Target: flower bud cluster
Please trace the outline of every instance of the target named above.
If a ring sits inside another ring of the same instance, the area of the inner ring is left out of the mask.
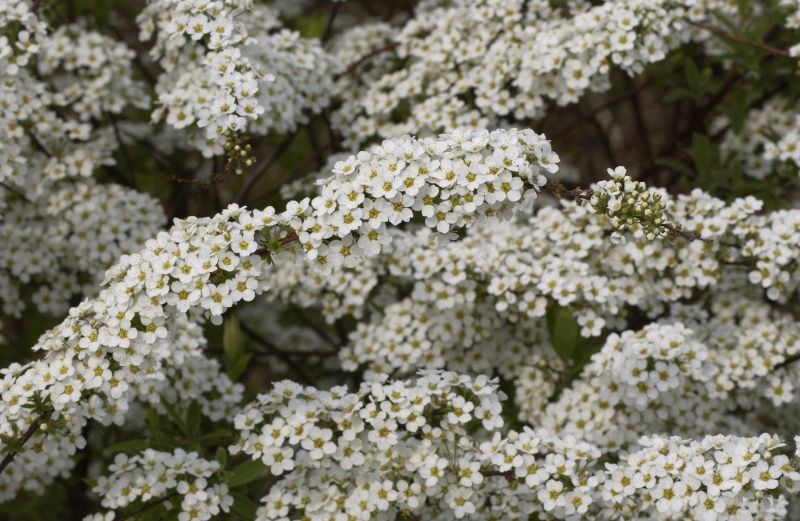
[[[655,190],[650,189],[642,182],[635,181],[627,176],[625,167],[618,167],[614,169],[607,169],[612,180],[606,180],[596,183],[590,202],[595,212],[608,217],[613,228],[618,232],[625,232],[633,228],[641,227],[646,239],[653,240],[657,237],[665,235],[666,213],[667,204],[663,199],[662,194]]]

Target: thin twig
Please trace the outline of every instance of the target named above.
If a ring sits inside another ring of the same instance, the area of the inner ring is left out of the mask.
[[[249,191],[256,185],[261,178],[270,168],[288,149],[298,134],[298,130],[296,130],[286,138],[278,147],[268,159],[257,168],[252,176],[238,192],[234,200],[238,204],[242,204]]]
[[[174,492],[167,495],[157,499],[152,500],[143,504],[138,508],[134,510],[127,514],[123,514],[115,518],[116,521],[122,521],[126,519],[134,518],[143,512],[148,510],[165,502],[175,496],[176,496],[176,492]]]
[[[31,203],[32,202],[26,195],[4,181],[0,181],[0,186],[23,200],[27,203]]]
[[[116,118],[113,114],[107,112],[106,115],[110,121],[116,141],[118,142],[119,147],[126,169],[125,173],[126,183],[133,187],[134,181],[133,163],[126,144],[123,140]]]
[[[304,314],[301,309],[297,306],[292,306],[292,309],[294,312],[302,322],[316,333],[319,337],[332,346],[338,348],[340,347],[338,343],[333,340],[330,336],[315,323]]]
[[[567,197],[574,199],[579,206],[583,201],[590,201],[594,192],[590,189],[584,189],[577,187],[573,189],[569,189],[557,181],[552,180],[548,180],[543,189],[549,192],[556,198]],[[705,238],[696,233],[684,230],[679,227],[669,224],[661,224],[660,226],[666,233],[667,238],[672,239],[681,238],[690,241],[698,240],[709,243],[715,242],[711,239]]]
[[[29,427],[25,433],[20,444],[20,449],[30,440],[39,429],[42,423],[40,418],[37,418]],[[8,452],[0,463],[0,476],[6,468],[10,465],[19,451],[17,450],[13,450]]]
[[[331,11],[331,13],[327,21],[325,29],[323,34],[321,38],[321,41],[325,42],[332,36],[333,32],[334,23],[337,15],[341,6],[341,2],[335,2]]]
[[[716,27],[710,26],[700,22],[689,21],[689,24],[707,31],[723,39],[762,50],[774,55],[788,58],[792,58],[787,50],[776,48],[760,42],[753,41],[748,39],[725,31]]]
[[[269,353],[274,355],[283,360],[300,378],[305,384],[310,384],[312,381],[301,365],[297,364],[295,359],[291,356],[289,356],[283,351],[253,330],[242,323],[240,326],[243,332],[246,334],[267,350]]]
[[[786,358],[784,361],[774,366],[774,369],[778,369],[786,367],[791,364],[799,360],[800,360],[800,354],[796,354]]]
[[[373,50],[372,50],[359,58],[347,66],[344,72],[339,74],[334,78],[336,79],[347,74],[351,74],[357,70],[362,64],[381,54],[395,49],[399,46],[399,42],[391,42],[381,47]]]
[[[630,96],[630,102],[639,139],[643,153],[648,164],[654,162],[652,143],[644,117],[644,112],[641,105],[638,94],[632,86],[635,86],[634,82],[628,75],[623,72],[623,81],[628,85],[631,90],[634,90],[634,94]]]

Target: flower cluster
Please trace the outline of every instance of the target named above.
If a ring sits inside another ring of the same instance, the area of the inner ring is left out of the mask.
[[[101,185],[90,182],[79,182],[52,192],[48,199],[37,203],[21,201],[9,202],[4,220],[0,225],[0,235],[9,241],[9,247],[0,252],[0,264],[5,270],[0,276],[4,289],[0,294],[0,299],[4,312],[12,316],[20,316],[25,309],[25,299],[19,298],[26,287],[31,291],[32,302],[40,312],[57,315],[65,312],[73,295],[79,294],[92,295],[106,270],[122,254],[137,250],[161,227],[165,219],[157,201],[146,194],[115,185]]]
[[[356,147],[372,136],[389,137],[407,133],[418,135],[464,127],[493,128],[506,117],[518,120],[540,117],[548,101],[563,105],[575,102],[585,93],[606,90],[609,86],[609,71],[614,64],[629,74],[641,73],[645,65],[664,59],[669,51],[691,40],[705,41],[709,35],[686,21],[705,21],[713,12],[737,17],[736,3],[728,0],[678,1],[629,0],[603,3],[571,2],[566,10],[554,7],[546,0],[460,1],[443,4],[437,1],[424,2],[417,6],[417,14],[396,35],[397,48],[391,51],[395,65],[375,80],[375,70],[386,69],[385,60],[367,71],[368,88],[362,89],[350,82],[340,84],[343,90],[356,90],[359,95],[343,94],[345,101],[334,120],[349,144]],[[376,45],[373,50],[385,48],[383,31],[375,27],[369,34]],[[357,35],[364,35],[364,28],[353,28]]]
[[[390,239],[383,223],[390,218],[380,210],[403,206],[405,212],[397,223],[410,220],[415,212],[429,218],[442,213],[450,228],[511,211],[510,199],[533,198],[535,188],[543,183],[539,168],[555,169],[555,156],[545,138],[530,131],[506,131],[466,133],[423,140],[397,139],[341,163],[321,188],[321,196],[289,204],[285,212],[277,215],[273,209],[246,211],[234,205],[212,218],[188,218],[147,241],[143,251],[125,256],[106,273],[105,286],[98,295],[71,309],[66,320],[42,336],[34,349],[45,352],[42,359],[3,370],[0,385],[4,399],[0,412],[0,435],[15,437],[33,425],[65,417],[91,419],[108,424],[125,412],[140,392],[146,391],[148,381],[164,379],[165,365],[181,363],[173,347],[190,310],[199,310],[218,323],[224,311],[238,303],[250,301],[267,289],[268,255],[274,254],[273,260],[290,263],[299,260],[291,243],[299,240],[302,252],[318,261],[327,255],[326,249],[342,253],[345,246],[351,246],[351,255],[372,256]],[[392,188],[374,179],[378,172],[396,172],[406,172],[406,181]],[[442,230],[436,217],[427,226]],[[202,320],[200,313],[191,312],[192,320]],[[335,218],[342,221],[335,227],[329,222]],[[34,403],[41,404],[33,409],[25,406]],[[85,407],[94,400],[96,407]]]
[[[168,124],[178,129],[194,125],[206,130],[204,135],[195,137],[192,142],[207,156],[221,153],[228,134],[244,130],[249,119],[254,119],[264,111],[258,104],[260,80],[271,81],[271,76],[255,67],[243,53],[242,48],[249,41],[246,29],[241,19],[251,8],[252,0],[151,0],[137,18],[142,42],[149,40],[155,35],[151,56],[160,62],[167,72],[159,76],[157,88],[159,108],[152,113],[156,121],[165,115]]]
[[[274,476],[282,477],[263,499],[258,519],[284,519],[308,516],[371,518],[390,518],[401,513],[422,515],[438,509],[458,518],[501,508],[504,475],[525,478],[529,487],[546,483],[539,495],[540,509],[551,511],[568,504],[574,512],[585,512],[590,500],[579,480],[587,460],[600,455],[589,446],[571,441],[545,440],[531,431],[501,439],[499,433],[479,445],[472,433],[477,425],[488,432],[497,431],[504,423],[500,416],[502,395],[494,382],[483,377],[472,378],[454,373],[428,372],[412,381],[366,381],[355,394],[337,386],[326,392],[288,382],[279,382],[271,392],[260,396],[234,419],[242,439],[230,449],[235,453],[242,451],[263,462]],[[519,503],[517,508],[529,511],[535,505]],[[518,488],[509,493],[511,497],[526,493]],[[570,482],[566,490],[561,480]]]
[[[791,154],[784,155],[783,151],[791,140],[787,137],[795,133],[794,141],[797,141],[796,132],[796,113],[788,107],[785,99],[777,98],[769,101],[762,107],[750,111],[741,129],[725,133],[720,144],[720,149],[725,157],[734,156],[742,162],[744,175],[760,179],[765,178],[775,170],[775,161],[792,159]],[[726,118],[720,118],[715,123],[715,129],[722,130],[731,124]],[[800,157],[794,161],[800,166]]]
[[[6,63],[2,72],[2,107],[0,125],[4,130],[4,141],[0,148],[0,207],[3,211],[0,236],[8,245],[0,256],[0,302],[5,315],[18,318],[30,303],[40,312],[58,315],[66,311],[72,298],[83,293],[94,294],[102,273],[122,254],[138,249],[164,222],[163,212],[156,198],[114,184],[100,185],[91,178],[98,169],[115,165],[113,153],[118,144],[114,131],[115,119],[128,107],[143,107],[146,103],[143,87],[132,75],[133,52],[122,43],[76,24],[62,26],[51,32],[31,9],[31,2],[1,2],[0,7],[0,26],[10,29],[0,52]]]
[[[569,434],[593,443],[607,450],[626,450],[635,445],[640,435],[653,432],[670,432],[688,436],[730,426],[723,421],[725,410],[708,403],[709,394],[704,385],[708,382],[709,364],[704,363],[710,357],[707,347],[696,340],[691,332],[679,323],[671,325],[650,324],[642,330],[610,335],[599,352],[585,368],[580,378],[542,411],[533,414],[545,427],[560,435]],[[690,410],[692,414],[682,414],[678,411]]]
[[[773,145],[768,145],[765,151],[765,157],[769,160],[790,161],[800,168],[800,114],[794,114],[791,128],[785,133],[780,135],[780,139]]]
[[[96,32],[91,32],[78,25],[61,26],[48,36],[36,58],[39,74],[53,77],[52,86],[54,91],[52,100],[55,107],[69,108],[82,122],[92,118],[102,119],[108,114],[119,114],[127,104],[145,108],[148,104],[142,83],[134,80],[130,65],[135,53],[124,44]]]
[[[794,29],[800,28],[800,3],[796,0],[780,0],[780,5],[786,8],[789,15],[786,19],[785,23],[786,27]]]
[[[299,33],[284,28],[272,33],[263,33],[264,29],[271,26],[265,20],[271,16],[265,6],[254,6],[253,11],[248,14],[245,24],[252,36],[250,42],[242,51],[250,61],[271,74],[272,82],[260,81],[257,99],[260,116],[248,126],[248,132],[262,135],[272,132],[283,133],[295,130],[298,125],[306,123],[309,115],[318,113],[328,105],[333,89],[333,77],[336,72],[335,62],[322,48],[318,41],[302,38]]]
[[[221,470],[218,462],[205,460],[195,452],[188,452],[178,449],[170,453],[148,449],[141,453],[130,457],[121,453],[116,456],[113,464],[109,466],[110,475],[100,477],[91,491],[100,496],[102,506],[111,510],[123,508],[137,501],[143,502],[166,499],[166,503],[172,500],[166,495],[171,492],[180,497],[180,508],[179,521],[206,521],[229,511],[233,501],[225,483],[211,483]],[[108,518],[99,513],[88,517],[87,521],[102,521]]]
[[[388,381],[384,378],[363,383],[356,394],[337,386],[326,392],[284,381],[243,410],[234,420],[241,439],[230,450],[260,460],[277,480],[264,498],[257,519],[324,519],[340,517],[391,519],[399,516],[487,519],[528,519],[531,514],[558,520],[590,515],[597,519],[632,519],[646,511],[654,520],[680,519],[691,513],[704,520],[729,519],[739,511],[756,513],[764,519],[782,519],[788,502],[779,489],[792,490],[800,476],[788,456],[780,453],[781,440],[768,434],[757,437],[711,436],[695,441],[655,436],[639,439],[640,449],[602,467],[600,450],[571,436],[554,437],[545,431],[527,429],[500,434],[502,397],[493,381],[444,372],[424,372],[414,381]]]
[[[798,0],[758,3],[729,0],[446,0],[421,0],[407,10],[368,1],[350,5],[308,1],[267,3],[250,0],[147,0],[134,22],[128,12],[29,0],[0,0],[0,310],[0,341],[15,362],[0,370],[0,502],[48,492],[86,478],[100,507],[87,521],[173,514],[181,521],[232,516],[284,521],[431,520],[772,521],[800,518],[800,391],[800,321],[796,318],[800,271],[800,213],[791,197],[735,197],[727,192],[650,188],[618,167],[592,186],[571,189],[547,176],[567,170],[545,136],[526,128],[558,106],[584,101],[563,113],[581,115],[588,104],[608,137],[609,159],[630,141],[615,100],[595,93],[627,89],[639,132],[653,122],[637,103],[674,86],[660,74],[690,55],[702,68],[670,97],[698,111],[685,128],[662,128],[623,154],[645,176],[636,156],[679,157],[687,137],[710,122],[711,157],[724,160],[704,177],[734,179],[730,193],[752,186],[772,187],[800,165],[796,85],[779,77],[800,53]],[[284,202],[258,210],[225,203],[266,178],[258,193]],[[219,172],[241,172],[274,143],[280,143],[244,183]],[[582,181],[601,171],[591,153],[581,155]],[[143,424],[151,447],[131,456],[112,454],[139,445]],[[196,211],[212,216],[178,219],[166,229],[166,216]],[[327,166],[313,176],[295,179],[311,163]],[[138,28],[140,42],[126,42]]]
[[[800,476],[787,455],[775,453],[782,443],[779,438],[765,434],[758,437],[747,438],[719,435],[688,442],[679,438],[645,437],[640,440],[642,449],[629,455],[618,463],[609,465],[606,480],[602,487],[602,497],[622,519],[634,519],[646,515],[654,519],[664,520],[693,518],[704,521],[747,519],[779,520],[786,518],[788,498],[784,495],[774,496],[782,485],[792,490]]]
[[[545,137],[532,131],[511,129],[499,131],[461,131],[435,138],[416,139],[405,137],[385,141],[381,144],[337,163],[333,170],[334,176],[321,180],[318,197],[288,204],[289,225],[299,231],[298,238],[309,259],[322,266],[351,266],[363,251],[364,256],[375,256],[391,239],[386,226],[409,222],[415,214],[423,216],[425,226],[443,234],[466,225],[479,218],[487,219],[510,216],[515,208],[533,205],[538,189],[546,183],[544,172],[556,172],[558,159]],[[324,246],[323,241],[332,237],[337,238]]]
[[[280,28],[281,24],[271,9],[261,5],[253,5],[252,0],[199,1],[195,0],[152,0],[138,18],[141,40],[149,40],[155,33],[156,39],[151,55],[161,63],[168,72],[159,76],[156,88],[160,107],[152,113],[155,120],[165,117],[167,124],[177,129],[198,127],[206,130],[200,134],[189,132],[189,141],[206,156],[221,154],[237,133],[245,131],[261,134],[290,131],[306,121],[308,113],[317,113],[327,105],[333,85],[334,64],[318,43],[301,37],[299,33]]]
[[[518,367],[534,346],[547,344],[542,317],[551,303],[573,308],[583,337],[599,336],[604,329],[624,329],[627,315],[634,309],[652,316],[663,312],[665,303],[675,302],[719,284],[735,280],[742,291],[753,282],[768,288],[768,296],[785,298],[794,293],[796,282],[788,276],[757,278],[754,266],[778,266],[785,273],[794,273],[794,264],[783,252],[795,251],[796,233],[784,237],[764,235],[765,219],[776,227],[792,222],[795,211],[776,212],[767,216],[753,215],[762,205],[753,198],[737,199],[728,205],[699,191],[689,195],[663,199],[666,214],[690,233],[713,242],[678,240],[649,241],[641,227],[628,234],[628,242],[615,245],[610,239],[617,230],[609,218],[593,211],[589,206],[564,201],[560,207],[543,207],[531,213],[521,212],[515,222],[477,224],[466,231],[461,241],[442,242],[426,228],[392,232],[392,241],[376,259],[334,269],[323,276],[304,265],[278,265],[268,279],[278,299],[306,308],[320,306],[330,323],[349,313],[361,319],[339,357],[350,371],[365,364],[376,372],[407,371],[423,367],[449,367],[460,370],[505,371]],[[741,251],[727,243],[742,242]],[[553,366],[553,361],[543,360],[544,366]],[[601,193],[603,185],[595,187],[595,193]]]

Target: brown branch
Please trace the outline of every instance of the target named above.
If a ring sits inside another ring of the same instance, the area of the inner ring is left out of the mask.
[[[345,75],[354,73],[362,64],[381,54],[395,49],[399,46],[399,42],[391,42],[381,47],[373,50],[367,53],[348,65],[343,73],[336,75],[335,80]]]
[[[582,201],[590,201],[594,192],[590,189],[585,190],[579,187],[573,189],[569,189],[559,182],[551,179],[541,188],[547,191],[557,198],[568,197],[575,200],[576,204],[580,205]]]
[[[23,193],[12,186],[3,181],[0,181],[0,187],[1,187],[18,197],[27,203],[31,203],[31,200]]]
[[[577,187],[573,189],[569,189],[557,181],[553,180],[549,180],[541,189],[548,191],[556,198],[567,197],[573,199],[577,205],[581,205],[583,201],[590,201],[594,192],[590,189],[584,189]],[[681,228],[667,223],[659,226],[666,231],[666,238],[673,239],[681,238],[690,241],[698,240],[709,243],[715,242],[711,239],[703,238],[699,234],[681,229]]]
[[[177,495],[177,493],[173,492],[163,497],[156,499],[150,501],[143,504],[138,508],[134,510],[127,514],[123,514],[117,517],[115,517],[116,521],[122,521],[126,519],[134,518],[143,512],[144,512],[167,501],[168,500]]]
[[[333,32],[334,23],[338,13],[341,6],[341,2],[334,3],[323,34],[321,38],[321,41],[325,42],[332,36]]]
[[[288,149],[294,140],[300,129],[296,130],[280,143],[278,147],[269,158],[260,165],[255,171],[251,178],[244,184],[235,197],[234,202],[241,205],[248,193],[258,182],[261,178],[270,168]]]
[[[29,427],[25,433],[20,444],[20,449],[30,440],[39,429],[42,423],[41,419],[37,418]],[[13,450],[8,452],[0,463],[0,474],[11,464],[19,450]]]
[[[689,24],[707,31],[721,38],[726,40],[762,50],[776,56],[791,58],[791,56],[787,50],[776,48],[760,42],[753,41],[748,39],[725,31],[721,29],[698,22],[688,21]]]
[[[800,360],[800,354],[796,354],[786,358],[784,361],[780,363],[775,365],[773,369],[780,369],[786,367],[795,362],[799,360]]]
[[[248,327],[244,324],[239,325],[243,332],[253,339],[266,350],[268,354],[271,354],[279,358],[285,362],[289,368],[295,372],[305,384],[311,384],[312,380],[303,368],[297,363],[295,359],[253,330]]]
[[[514,474],[511,471],[503,472],[497,470],[481,469],[480,472],[485,477],[501,477],[505,478],[510,481],[514,480],[515,478]]]

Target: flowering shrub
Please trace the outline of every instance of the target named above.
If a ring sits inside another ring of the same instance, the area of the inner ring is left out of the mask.
[[[266,0],[0,0],[0,237],[0,511],[9,519],[157,520],[610,520],[780,521],[800,517],[800,318],[800,210],[796,209],[800,167],[799,6],[796,1],[672,0],[432,0],[271,2]]]

